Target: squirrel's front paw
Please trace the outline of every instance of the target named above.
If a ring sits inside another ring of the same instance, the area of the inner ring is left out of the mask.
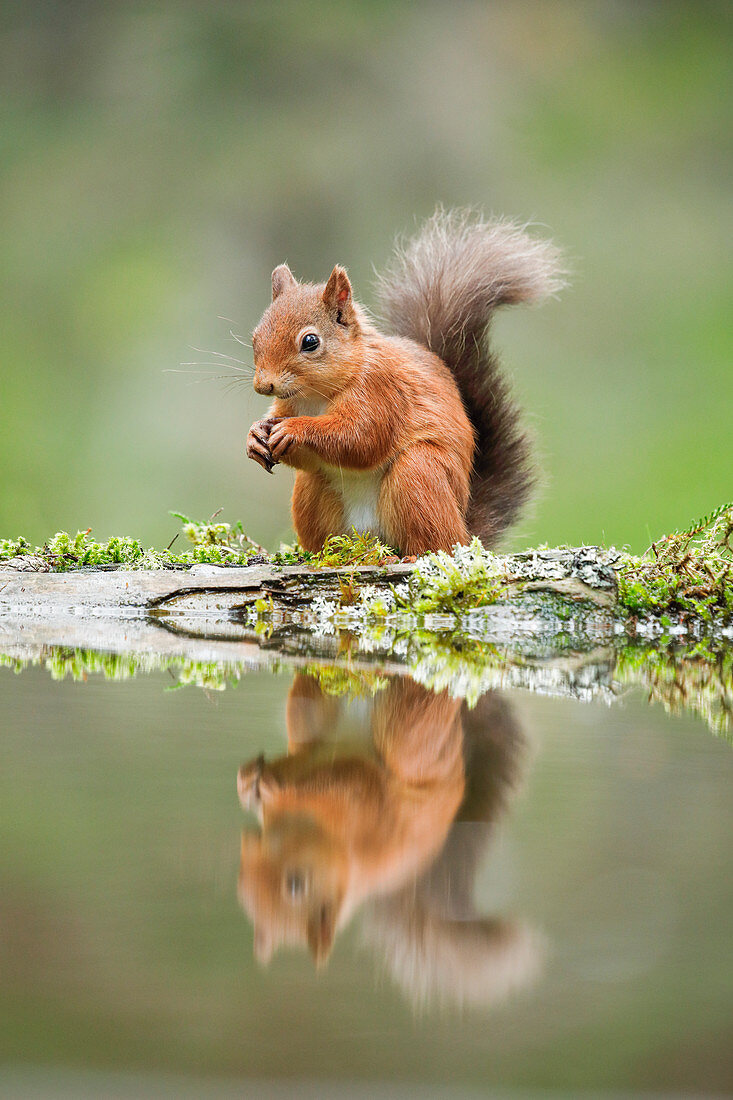
[[[277,461],[273,456],[269,444],[269,437],[272,425],[276,421],[272,418],[265,418],[253,424],[249,431],[246,446],[247,456],[260,464],[270,474]]]
[[[274,461],[279,461],[287,455],[292,456],[294,450],[301,442],[298,430],[297,418],[291,417],[276,422],[270,431],[268,439],[269,450]]]

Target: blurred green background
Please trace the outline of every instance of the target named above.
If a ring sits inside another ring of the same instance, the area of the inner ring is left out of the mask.
[[[211,350],[250,359],[229,332],[247,337],[269,299],[269,271],[285,259],[302,279],[324,279],[336,261],[347,264],[360,297],[370,304],[372,268],[385,262],[395,233],[411,228],[441,201],[534,220],[568,250],[574,272],[572,288],[540,311],[506,312],[497,324],[496,339],[536,435],[545,479],[533,510],[514,537],[516,543],[605,540],[640,550],[654,537],[733,497],[729,292],[733,8],[729,3],[615,2],[292,3],[176,2],[80,3],[2,3],[0,54],[2,89],[0,204],[3,212],[0,534],[41,540],[58,528],[92,527],[97,538],[124,532],[164,545],[176,530],[169,508],[203,518],[219,507],[270,546],[290,535],[288,470],[271,478],[243,456],[246,429],[267,404],[248,387],[168,371],[187,361],[216,362]]]

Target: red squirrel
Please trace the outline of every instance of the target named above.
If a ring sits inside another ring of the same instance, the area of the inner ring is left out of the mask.
[[[519,423],[519,412],[488,343],[488,330],[496,306],[540,300],[563,286],[559,253],[550,242],[535,239],[505,220],[485,221],[469,213],[437,211],[415,238],[397,251],[392,264],[378,280],[379,306],[394,335],[381,335],[353,296],[346,269],[336,266],[325,284],[298,283],[285,263],[272,272],[272,302],[253,332],[255,392],[275,397],[267,416],[253,424],[247,439],[247,455],[269,472],[279,462],[297,470],[291,506],[296,535],[304,549],[319,551],[329,535],[368,531],[405,556],[467,544],[475,534],[489,547],[515,520],[533,484],[529,442]]]
[[[388,970],[418,1005],[434,995],[460,1003],[487,1004],[529,980],[540,964],[538,937],[522,922],[497,916],[482,917],[473,906],[474,882],[486,844],[522,777],[527,742],[508,703],[496,692],[486,693],[472,709],[446,691],[435,693],[405,676],[391,676],[355,717],[347,696],[338,698],[324,690],[317,675],[299,671],[291,684],[286,710],[288,753],[268,761],[262,754],[240,767],[236,783],[242,807],[255,812],[260,821],[242,832],[238,890],[240,902],[254,924],[255,955],[266,964],[281,945],[307,945],[319,966],[326,962],[338,933],[360,910],[364,935],[383,957]]]

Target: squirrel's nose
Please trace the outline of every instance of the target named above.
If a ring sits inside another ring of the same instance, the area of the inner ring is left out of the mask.
[[[274,383],[261,380],[255,379],[254,384],[254,390],[259,394],[263,395],[274,394]]]

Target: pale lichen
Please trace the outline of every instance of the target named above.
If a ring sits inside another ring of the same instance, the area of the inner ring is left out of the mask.
[[[433,612],[453,613],[494,603],[506,588],[506,572],[495,555],[485,549],[477,537],[468,546],[456,546],[450,556],[444,551],[428,554],[418,559],[406,585],[396,595],[398,606],[423,614]]]

